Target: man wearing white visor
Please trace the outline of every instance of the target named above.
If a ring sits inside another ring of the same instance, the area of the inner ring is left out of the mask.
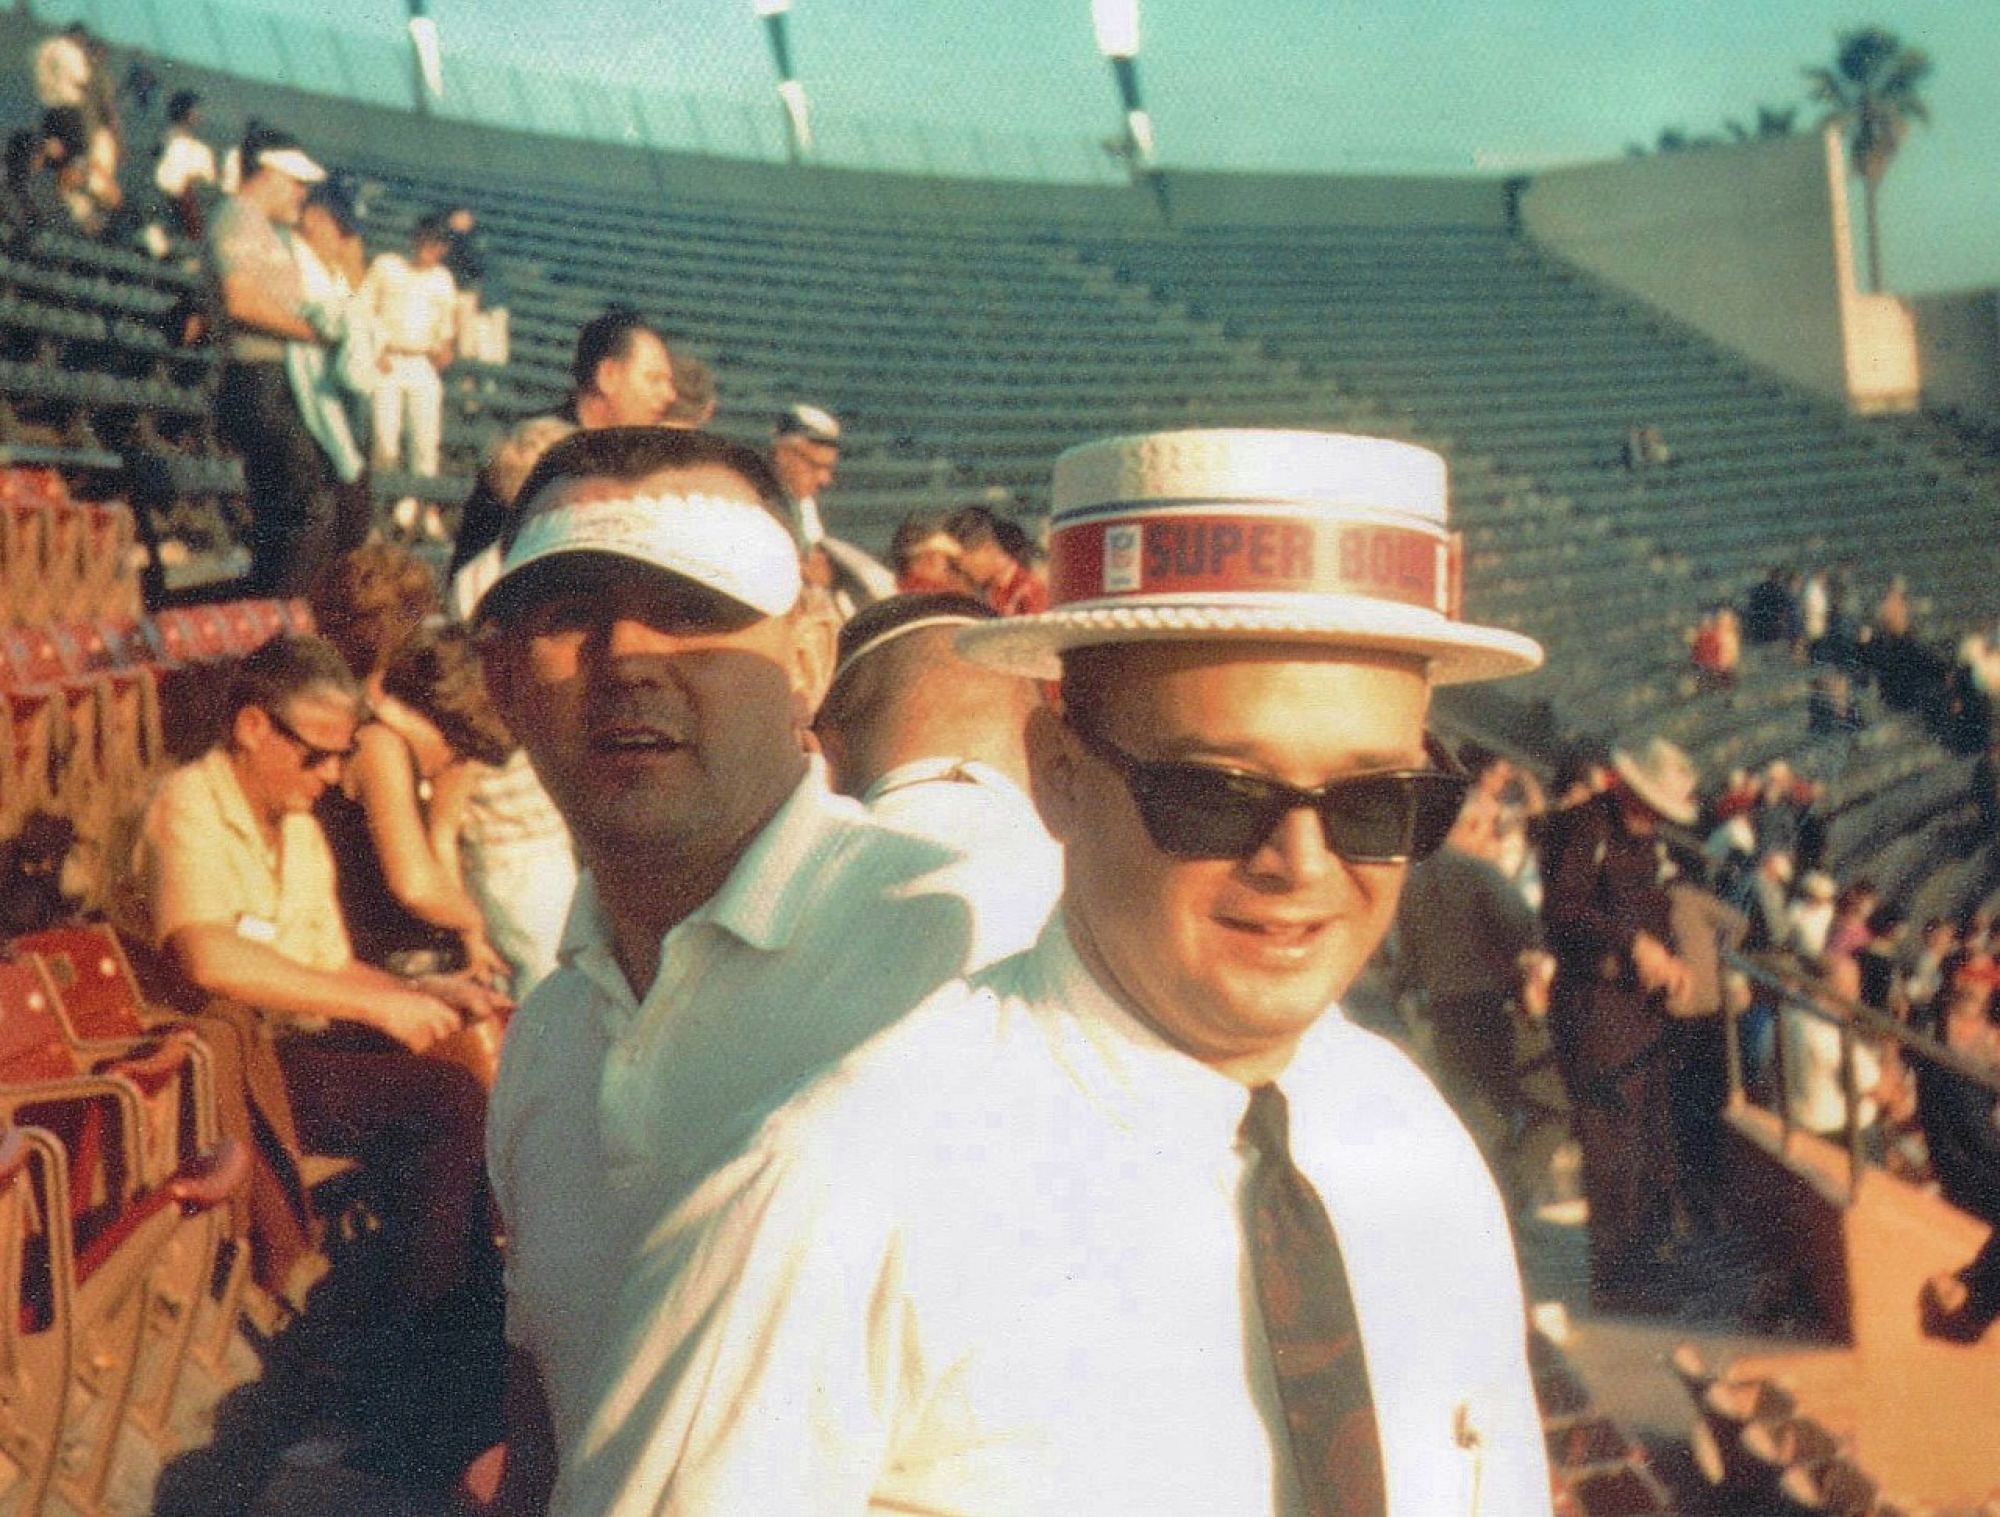
[[[1529,670],[1541,653],[1526,637],[1461,621],[1441,458],[1394,441],[1327,434],[1212,430],[1115,439],[1065,453],[1055,467],[1051,612],[964,629],[967,658],[1059,685],[1058,701],[1030,719],[1029,758],[1037,807],[1068,851],[1061,909],[1032,949],[934,997],[790,1105],[650,1236],[616,1303],[597,1416],[564,1471],[556,1509],[568,1516],[638,1513],[1267,1514],[1548,1517],[1550,1482],[1525,1354],[1525,1310],[1506,1215],[1475,1147],[1432,1086],[1399,1050],[1346,1020],[1337,1003],[1389,926],[1406,865],[1443,841],[1465,789],[1424,730],[1432,686]]]
[[[550,1450],[567,1455],[595,1413],[605,1311],[650,1230],[777,1107],[828,1066],[952,977],[1026,945],[1041,923],[984,901],[955,850],[873,824],[854,802],[834,796],[802,741],[829,672],[831,648],[823,620],[800,612],[802,575],[779,484],[758,455],[707,433],[616,427],[578,433],[552,446],[525,483],[501,572],[476,609],[491,692],[571,829],[584,869],[554,973],[514,1019],[489,1113],[489,1162],[509,1237],[510,1499],[533,1504],[547,1478]]]

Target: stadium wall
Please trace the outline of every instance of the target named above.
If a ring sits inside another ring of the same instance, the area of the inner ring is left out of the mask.
[[[581,198],[601,197],[628,203],[653,195],[919,222],[967,218],[1141,226],[1158,223],[1166,205],[1176,224],[1502,225],[1506,191],[1497,180],[1469,177],[1323,176],[1171,171],[1162,196],[1148,188],[959,178],[759,162],[538,135],[430,117],[233,76],[167,59],[156,59],[166,90],[191,87],[203,93],[210,139],[226,143],[252,115],[286,126],[330,165],[369,165],[432,172],[508,186],[549,185]],[[27,57],[48,28],[15,9],[0,12],[0,56]],[[25,119],[33,104],[24,101],[14,112]]]
[[[1952,408],[2000,425],[2000,292],[1987,290],[1916,298],[1911,301],[1922,368],[1924,399],[1927,406]]]
[[[1842,146],[1838,134],[1830,130],[1796,137],[1590,165],[1540,174],[1522,194],[1521,219],[1526,231],[1558,255],[1616,284],[1750,359],[1858,411],[1909,409],[1919,399],[1920,375],[1915,329],[1907,304],[1894,297],[1864,294],[1855,285]]]

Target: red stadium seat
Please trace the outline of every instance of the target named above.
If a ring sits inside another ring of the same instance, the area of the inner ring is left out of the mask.
[[[71,1407],[91,1406],[93,1415],[72,1425],[59,1478],[66,1499],[85,1512],[101,1508],[119,1429],[128,1416],[147,1436],[164,1441],[172,1399],[230,1220],[222,1203],[241,1191],[249,1176],[250,1155],[233,1140],[204,1146],[198,1131],[191,1142],[152,1114],[189,1077],[190,1052],[185,1039],[166,1039],[109,1060],[93,1061],[73,1046],[61,1016],[58,994],[39,960],[32,955],[0,962],[0,1112],[48,1129],[62,1140],[72,1178],[67,1216],[76,1241],[72,1364],[92,1367],[90,1382],[72,1376]],[[134,1405],[143,1357],[150,1360],[149,1394]],[[59,1285],[46,1310],[59,1315],[64,1291]]]

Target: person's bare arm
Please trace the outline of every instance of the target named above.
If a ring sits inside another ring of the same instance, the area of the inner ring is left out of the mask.
[[[352,784],[367,817],[369,832],[390,890],[400,904],[423,921],[459,933],[485,930],[483,915],[438,852],[435,837],[419,798],[405,740],[377,723],[363,729],[352,768]]]
[[[281,338],[317,343],[321,341],[319,333],[302,317],[288,310],[268,293],[252,274],[240,271],[223,275],[222,290],[225,310],[233,323]]]
[[[174,930],[164,945],[188,980],[204,991],[274,1011],[352,1021],[371,1026],[419,1053],[462,1026],[461,1012],[435,994],[414,987],[392,975],[354,960],[336,971],[314,968],[289,959],[272,947],[240,936],[231,926],[198,923]]]

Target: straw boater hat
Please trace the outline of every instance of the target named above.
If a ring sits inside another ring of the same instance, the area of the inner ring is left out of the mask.
[[[1061,652],[1090,645],[1172,640],[1274,639],[1416,655],[1427,660],[1433,684],[1470,682],[1525,672],[1541,664],[1541,648],[1525,635],[1460,620],[1458,540],[1447,527],[1445,463],[1431,451],[1383,438],[1301,431],[1193,430],[1113,438],[1070,449],[1055,462],[1049,562],[1051,611],[968,628],[958,636],[962,654],[977,662],[1032,678],[1059,678]]]
[[[1682,825],[1692,825],[1700,813],[1696,794],[1697,774],[1693,764],[1676,745],[1655,736],[1637,756],[1622,749],[1613,749],[1612,764],[1620,779],[1641,801],[1660,816]]]

